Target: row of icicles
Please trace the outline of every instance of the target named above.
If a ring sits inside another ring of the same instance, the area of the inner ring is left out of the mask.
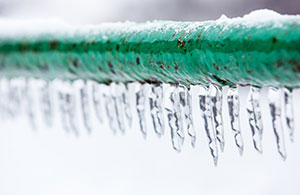
[[[100,84],[90,81],[80,81],[82,84],[80,88],[80,105],[84,126],[90,134],[92,130],[90,108],[93,108],[97,119],[101,124],[104,119],[104,111],[106,114],[106,118],[111,130],[115,133],[120,132],[124,133],[128,127],[132,127],[132,112],[133,108],[137,112],[139,127],[142,134],[146,139],[147,134],[146,115],[146,106],[149,106],[150,111],[150,115],[155,133],[160,137],[164,134],[165,128],[165,115],[170,132],[172,145],[175,151],[180,151],[185,139],[186,132],[190,138],[192,147],[195,147],[196,135],[194,128],[193,121],[192,108],[197,105],[192,105],[192,99],[191,90],[185,86],[181,85],[168,85],[167,89],[161,85],[132,83],[133,91],[129,89],[129,85],[125,85],[121,83],[111,83],[110,85]],[[35,129],[37,128],[35,119],[36,115],[31,106],[36,103],[33,98],[35,92],[31,85],[35,82],[39,82],[38,93],[42,118],[47,126],[52,126],[53,120],[53,98],[57,99],[63,128],[67,131],[71,131],[78,135],[79,131],[75,115],[76,109],[76,99],[72,83],[67,81],[53,80],[55,81],[48,81],[18,78],[10,80],[6,79],[1,79],[0,86],[0,109],[2,116],[9,116],[13,117],[19,113],[19,109],[23,104],[31,125]],[[222,88],[212,84],[206,87],[198,84],[198,100],[204,127],[208,140],[209,149],[214,162],[217,166],[218,156],[218,150],[223,152],[224,148],[224,135],[222,111]],[[283,90],[284,97],[285,121],[289,131],[290,140],[293,142],[294,132],[294,123],[291,91],[287,89],[280,89],[269,87],[269,104],[273,128],[275,136],[278,151],[284,161],[286,157],[286,154],[281,117],[281,95]],[[258,152],[262,153],[262,141],[263,127],[260,107],[259,102],[261,89],[256,87],[250,87],[250,90],[247,101],[247,108],[249,123],[252,134],[254,147]],[[230,126],[233,132],[235,143],[239,150],[241,156],[243,153],[244,145],[241,132],[239,118],[240,108],[238,88],[234,86],[229,88],[227,95],[227,101],[230,121]],[[129,100],[135,96],[135,105],[131,105]],[[53,97],[53,86],[55,86],[55,97]]]

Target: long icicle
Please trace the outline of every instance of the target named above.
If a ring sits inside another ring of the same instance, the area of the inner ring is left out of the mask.
[[[138,116],[139,124],[140,129],[144,138],[148,137],[147,136],[146,120],[145,115],[145,99],[146,101],[145,92],[145,85],[139,84],[137,84],[137,90],[135,94],[136,96],[136,108]]]
[[[203,86],[200,87],[199,97],[199,101],[200,109],[202,112],[202,119],[203,117],[205,131],[207,135],[209,146],[210,152],[212,156],[214,161],[214,165],[217,166],[218,160],[218,154],[217,141],[216,134],[213,128],[212,114],[211,107],[210,103],[211,104],[209,92],[209,89]]]
[[[276,88],[270,87],[269,89],[269,93],[268,93],[270,112],[271,112],[272,124],[276,140],[277,147],[278,151],[281,156],[283,160],[285,160],[287,155],[286,152],[285,145],[284,136],[281,119],[281,100],[280,98],[281,92],[282,91]]]
[[[213,84],[210,84],[209,88],[210,92],[211,103],[212,111],[212,115],[213,119],[214,127],[216,134],[217,140],[219,144],[221,152],[225,151],[224,150],[225,143],[224,136],[223,120],[222,113],[222,93],[221,88]]]
[[[234,134],[234,137],[235,143],[239,150],[239,154],[242,156],[244,148],[244,145],[240,127],[240,121],[239,117],[240,109],[240,105],[239,98],[238,89],[236,86],[232,86],[230,87],[229,87],[227,95],[228,109],[229,113],[230,121],[231,128]]]
[[[149,97],[150,111],[154,129],[155,133],[160,137],[164,134],[164,124],[162,107],[163,99],[163,90],[162,85],[152,85],[151,87],[151,91]]]
[[[180,107],[182,111],[183,117],[183,121],[185,125],[185,129],[186,129],[189,136],[190,136],[191,142],[192,147],[195,147],[196,135],[193,124],[192,113],[192,99],[190,89],[187,89],[185,86],[181,85],[179,87],[179,101]]]
[[[249,120],[249,124],[251,129],[254,147],[259,153],[262,153],[263,152],[262,147],[262,140],[263,128],[261,114],[260,106],[259,102],[260,98],[260,93],[261,89],[256,87],[251,86],[250,89],[247,101],[247,109]]]
[[[294,142],[294,120],[293,103],[292,94],[292,90],[290,90],[286,88],[284,88],[284,103],[285,117],[286,123],[289,133],[289,137],[291,142]]]

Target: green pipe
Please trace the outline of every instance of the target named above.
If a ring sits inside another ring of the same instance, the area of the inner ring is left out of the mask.
[[[88,79],[106,83],[114,81],[127,83],[132,81],[149,82],[179,83],[187,85],[215,83],[222,86],[229,85],[251,85],[295,88],[300,86],[300,16],[283,16],[278,19],[253,22],[248,22],[242,18],[200,22],[182,22],[160,21],[139,24],[133,23],[102,24],[95,26],[72,27],[55,32],[44,30],[43,32],[27,33],[17,32],[12,34],[0,32],[0,76],[11,77],[32,77],[46,79],[53,79],[57,78],[70,80],[81,79]]]

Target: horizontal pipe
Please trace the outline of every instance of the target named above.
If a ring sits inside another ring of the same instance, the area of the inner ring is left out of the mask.
[[[179,83],[187,85],[214,83],[221,86],[230,85],[251,85],[295,88],[300,86],[300,16],[283,16],[275,14],[273,18],[257,18],[257,12],[241,18],[229,19],[223,17],[216,21],[194,22],[183,22],[161,21],[142,23],[127,23],[104,24],[93,26],[58,26],[56,30],[47,26],[39,29],[37,25],[31,25],[39,30],[28,30],[33,27],[22,25],[2,25],[0,35],[0,76],[11,77],[31,77],[47,79],[53,79],[57,78],[70,80],[83,79],[89,79],[104,83],[115,82],[130,82],[134,81],[147,82]]]

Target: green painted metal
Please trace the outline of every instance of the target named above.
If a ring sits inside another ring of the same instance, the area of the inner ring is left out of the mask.
[[[81,79],[89,79],[107,83],[112,81],[125,83],[134,81],[149,82],[181,83],[186,85],[213,82],[222,86],[235,84],[246,85],[285,87],[300,87],[300,18],[286,20],[278,21],[271,20],[255,25],[237,21],[233,22],[219,21],[193,22],[150,22],[142,24],[130,23],[105,24],[97,26],[81,27],[58,32],[43,32],[34,34],[0,35],[0,76],[13,77],[21,76],[48,79],[53,79],[57,78],[70,80]]]

